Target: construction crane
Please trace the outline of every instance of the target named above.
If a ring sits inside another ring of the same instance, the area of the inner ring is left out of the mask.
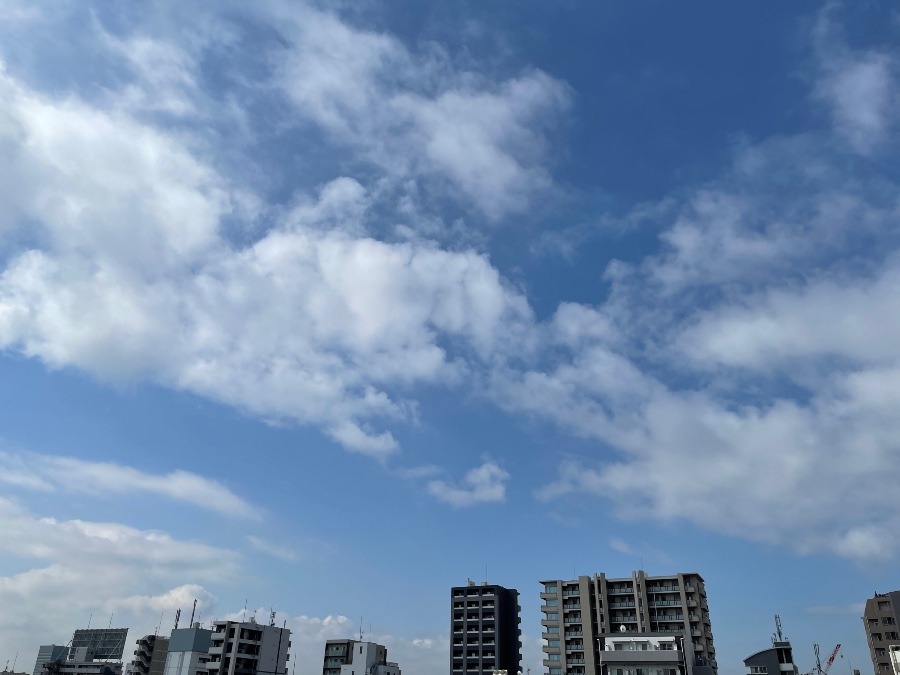
[[[814,649],[816,660],[816,665],[814,669],[807,673],[802,674],[805,675],[827,675],[835,660],[835,659],[841,648],[841,644],[839,642],[834,648],[826,662],[826,663],[823,669],[820,659],[820,648],[818,644],[814,644]]]

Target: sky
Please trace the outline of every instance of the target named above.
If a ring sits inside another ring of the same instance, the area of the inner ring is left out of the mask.
[[[540,674],[540,579],[697,571],[706,581],[720,674],[739,675],[744,657],[767,647],[779,613],[802,672],[814,666],[813,644],[844,645],[834,673],[872,672],[860,616],[867,596],[900,588],[900,227],[900,10],[891,2],[494,2],[421,0],[156,2],[3,0],[0,15],[0,608],[0,662],[30,672],[39,644],[68,642],[75,627],[129,626],[129,640],[170,627],[197,600],[200,621],[270,613],[293,631],[292,665],[298,675],[320,672],[324,640],[359,635],[381,642],[407,675],[449,672],[450,586],[486,580],[521,591],[524,667]]]

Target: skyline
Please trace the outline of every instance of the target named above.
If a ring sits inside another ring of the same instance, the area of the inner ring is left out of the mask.
[[[114,616],[140,637],[197,600],[202,622],[274,609],[292,631],[299,675],[313,675],[326,639],[353,637],[361,620],[407,673],[446,673],[449,662],[449,589],[472,577],[519,590],[525,667],[540,673],[540,579],[697,571],[706,581],[720,675],[743,675],[742,659],[767,645],[778,613],[802,671],[813,666],[812,644],[844,646],[834,675],[870,667],[861,615],[866,597],[899,588],[900,397],[900,163],[900,13],[890,2],[815,2],[738,4],[424,1],[154,3],[5,0],[0,13],[0,607],[0,660],[65,638],[93,616]]]

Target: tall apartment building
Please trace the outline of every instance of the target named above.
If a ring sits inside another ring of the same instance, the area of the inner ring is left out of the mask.
[[[32,675],[41,675],[45,663],[56,661],[63,661],[67,658],[69,649],[65,645],[40,645]]]
[[[486,583],[479,585],[469,581],[468,586],[451,588],[451,670],[454,675],[490,675],[496,670],[504,670],[515,675],[521,670],[520,609],[517,590]]]
[[[209,651],[210,659],[206,668],[211,675],[284,675],[287,670],[287,663],[289,659],[290,630],[272,625],[259,624],[252,618],[248,622],[219,621],[214,622]]]
[[[648,634],[684,636],[687,662],[695,672],[706,670],[712,675],[716,673],[715,650],[703,577],[696,573],[682,573],[664,576],[648,576],[642,571],[635,571],[630,578],[608,578],[602,573],[570,580],[544,580],[541,594],[543,618],[544,665],[547,669],[546,675],[601,675],[602,638],[625,634],[633,635]]]
[[[370,642],[351,640],[326,640],[323,668],[323,675],[402,675],[399,666],[396,662],[387,661],[387,647]]]
[[[169,638],[165,638],[154,635],[145,635],[137,641],[131,666],[131,672],[135,675],[163,675],[166,661],[169,643]]]
[[[900,616],[900,591],[895,591],[884,594],[877,594],[866,601],[863,619],[874,670],[876,674],[893,672],[891,648],[895,646],[900,646],[900,639],[898,623]]]
[[[193,628],[175,629],[171,632],[164,671],[164,675],[207,675],[210,658],[209,651],[212,645],[212,630],[200,628],[200,623],[194,623]]]

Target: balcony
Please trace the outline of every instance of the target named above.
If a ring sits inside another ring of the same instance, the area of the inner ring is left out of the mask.
[[[618,602],[616,603],[610,603],[609,606],[611,608],[634,608],[635,606],[634,602]]]

